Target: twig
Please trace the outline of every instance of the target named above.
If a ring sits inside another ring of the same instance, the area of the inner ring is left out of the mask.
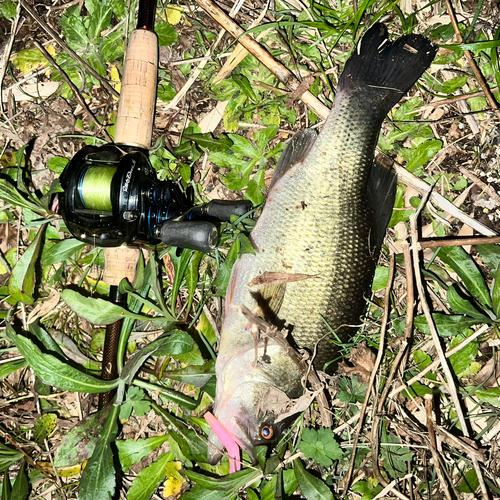
[[[478,82],[489,104],[496,114],[499,119],[500,117],[500,108],[493,95],[485,79],[476,63],[472,54],[469,50],[464,50],[464,54],[468,62],[471,67]],[[455,33],[457,40],[459,44],[463,42],[463,38],[460,31],[457,18],[453,7],[450,0],[446,0],[446,5]]]
[[[433,108],[462,101],[471,98],[483,96],[484,92],[482,91],[479,91],[468,94],[465,94],[448,98],[422,105],[421,109],[429,108]],[[491,91],[498,90],[498,87],[492,87]]]
[[[500,236],[491,236],[489,237],[459,237],[451,239],[443,238],[419,241],[417,246],[421,249],[432,248],[437,248],[459,246],[475,245],[490,244],[496,244],[500,243]]]
[[[64,71],[55,61],[45,48],[41,44],[34,40],[35,47],[36,46],[48,61],[52,65],[60,72],[61,76],[70,87],[79,103],[82,106],[86,113],[88,118],[96,124],[98,128],[98,133],[102,131],[109,142],[114,142],[106,130],[102,125],[96,118],[93,113],[90,109],[85,100],[81,95],[78,89]]]
[[[500,203],[500,197],[493,187],[485,183],[470,171],[463,167],[459,167],[460,172],[470,180],[479,186],[482,190],[486,192],[490,198],[494,199],[496,202]]]
[[[303,374],[306,375],[314,391],[319,391],[316,397],[318,404],[323,426],[329,428],[333,425],[333,421],[332,416],[329,410],[329,406],[328,401],[324,392],[324,387],[317,375],[316,372],[289,343],[276,328],[271,326],[261,318],[253,314],[249,309],[244,306],[235,306],[235,310],[241,314],[250,322],[258,327],[264,335],[270,338],[280,346],[292,360]]]
[[[360,411],[360,415],[357,429],[355,434],[349,470],[342,481],[343,491],[347,492],[351,482],[356,456],[356,451],[365,417],[370,396],[378,370],[384,354],[385,338],[390,311],[390,296],[395,268],[395,256],[391,253],[390,267],[388,281],[386,287],[384,301],[384,312],[381,327],[378,354],[370,378],[366,393],[365,399],[362,407]],[[384,481],[386,486],[388,484]],[[375,470],[375,462],[374,467]]]
[[[75,52],[67,46],[67,45],[59,36],[40,16],[32,6],[28,4],[26,0],[18,0],[22,6],[33,18],[40,26],[45,31],[51,36],[56,43],[74,59],[85,68],[85,70],[97,79],[110,95],[119,98],[119,93],[98,73],[92,68]]]
[[[437,448],[437,444],[432,413],[433,394],[427,394],[423,397],[425,398],[426,420],[426,423],[429,434],[430,443],[430,447],[436,472],[439,478],[447,500],[452,500],[452,497],[447,480],[444,476],[441,466],[440,456]]]
[[[0,110],[5,119],[8,121],[7,117],[4,110],[3,103],[3,84],[7,69],[9,60],[17,30],[20,18],[20,5],[18,3],[15,17],[12,26],[12,31],[8,42],[5,48],[3,56],[3,62],[2,67],[0,71]]]
[[[466,437],[470,437],[468,423],[465,418],[457,390],[454,377],[443,350],[438,332],[429,306],[425,294],[421,271],[419,265],[419,256],[418,241],[417,222],[421,211],[427,201],[428,196],[423,198],[418,210],[410,217],[410,221],[413,261],[417,289],[420,300],[432,337],[449,389],[450,395],[454,405],[463,433]],[[472,461],[480,484],[483,496],[486,500],[490,498],[482,473],[479,462],[472,456]]]

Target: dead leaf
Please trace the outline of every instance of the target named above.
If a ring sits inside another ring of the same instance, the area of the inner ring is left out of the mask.
[[[350,376],[357,375],[361,383],[366,385],[369,381],[373,370],[375,366],[376,357],[374,353],[367,347],[366,342],[362,342],[358,347],[352,349],[350,358],[349,359],[353,366],[351,368],[344,362],[339,363],[339,371],[341,374]]]
[[[58,304],[60,300],[60,292],[52,288],[48,299],[43,301],[38,301],[36,305],[29,315],[27,319],[27,324],[30,324],[54,310]]]
[[[286,283],[302,281],[313,278],[317,278],[317,275],[312,275],[297,273],[266,272],[251,280],[248,284],[249,287],[253,287],[268,284],[282,284]]]
[[[500,352],[495,352],[494,356],[486,363],[480,371],[474,378],[474,383],[477,385],[482,385],[484,389],[500,386]]]

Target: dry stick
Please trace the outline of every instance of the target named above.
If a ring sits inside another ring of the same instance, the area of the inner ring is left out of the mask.
[[[446,357],[442,348],[439,335],[429,306],[425,294],[422,277],[419,265],[419,256],[418,241],[417,222],[421,211],[427,201],[428,196],[423,198],[417,211],[410,217],[410,221],[413,261],[417,290],[424,313],[431,332],[432,337],[449,389],[450,395],[455,407],[459,421],[461,425],[463,434],[470,439],[470,435],[466,420],[463,413],[454,378]],[[486,500],[490,498],[482,473],[479,463],[476,458],[472,457],[472,461],[480,484],[483,496]]]
[[[45,31],[51,36],[56,43],[74,59],[85,68],[85,70],[97,79],[110,95],[119,98],[119,94],[105,79],[78,56],[78,54],[68,47],[66,43],[62,41],[58,34],[45,22],[32,6],[28,4],[26,0],[19,0],[22,6],[33,18],[40,26]]]
[[[496,114],[499,119],[500,117],[500,108],[493,95],[485,79],[476,63],[472,54],[469,50],[464,50],[464,54],[473,71],[476,78],[489,104]],[[451,0],[446,0],[446,4],[458,43],[463,43],[463,38],[461,34],[455,12],[451,3]]]
[[[436,101],[423,105],[422,108],[433,108],[462,101],[470,98],[483,96],[484,95],[483,91],[473,92],[473,93],[456,96],[449,98]],[[498,87],[493,87],[491,90],[493,91],[498,90]]]
[[[476,184],[484,191],[488,194],[490,198],[494,199],[496,202],[500,203],[500,197],[493,187],[485,183],[470,171],[463,167],[459,167],[460,172],[470,180]]]
[[[20,4],[18,4],[15,18],[12,24],[12,31],[9,40],[5,49],[3,59],[3,63],[2,67],[0,71],[0,110],[2,114],[6,120],[11,126],[13,128],[8,119],[5,113],[3,105],[3,84],[9,61],[16,33],[20,18]]]
[[[429,394],[425,394],[426,423],[429,433],[430,443],[430,447],[436,472],[439,478],[447,500],[452,500],[452,497],[447,480],[444,476],[441,466],[440,456],[438,451],[433,419],[432,410],[433,395]]]
[[[311,384],[312,389],[319,392],[316,397],[318,404],[323,426],[329,428],[333,425],[332,415],[329,411],[329,404],[324,392],[324,388],[315,371],[289,343],[279,330],[275,327],[270,326],[266,321],[252,313],[249,309],[244,306],[234,306],[234,309],[244,317],[251,323],[257,326],[264,335],[276,342],[298,367],[301,372],[306,375]]]
[[[240,43],[244,47],[265,66],[284,84],[292,91],[296,89],[300,84],[300,82],[291,71],[288,70],[282,63],[278,61],[251,36],[247,33],[216,5],[210,0],[195,0],[201,8],[202,8]],[[323,104],[309,91],[305,91],[301,96],[301,100],[307,105],[319,116],[326,118],[329,113],[329,109]]]
[[[384,301],[384,312],[381,326],[379,346],[376,360],[372,371],[363,405],[360,411],[360,415],[357,429],[355,435],[352,451],[350,466],[348,472],[342,481],[344,492],[347,492],[351,482],[356,456],[356,450],[359,440],[370,395],[373,388],[375,379],[384,354],[385,337],[389,318],[390,308],[390,293],[394,276],[395,266],[395,255],[391,254],[389,275],[386,287]]]
[[[418,242],[419,249],[434,248],[450,247],[459,246],[476,245],[489,244],[496,244],[500,243],[500,236],[493,236],[489,237],[461,237],[450,239],[446,239],[444,238],[427,240]]]
[[[197,0],[197,2],[212,18],[218,22],[233,36],[255,57],[274,74],[276,78],[292,90],[296,89],[300,83],[297,78],[249,35],[245,35],[243,29],[237,24],[210,0]],[[456,207],[444,197],[433,191],[430,199],[440,208],[485,236],[497,236],[496,232],[468,216]],[[422,194],[428,193],[430,184],[417,177],[400,165],[394,162],[394,168],[399,180]],[[330,110],[317,98],[308,91],[301,96],[301,100],[322,119],[326,119]]]
[[[109,142],[113,142],[112,138],[110,137],[108,133],[99,122],[96,118],[77,88],[64,71],[55,61],[52,57],[41,44],[36,41],[34,41],[35,46],[40,50],[49,63],[59,70],[62,77],[70,87],[79,103],[85,111],[89,119],[94,122],[98,127],[98,133],[102,130],[106,138]]]

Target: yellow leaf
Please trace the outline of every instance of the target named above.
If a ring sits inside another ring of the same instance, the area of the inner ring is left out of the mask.
[[[165,499],[170,500],[174,500],[180,497],[188,485],[187,481],[183,474],[181,473],[182,469],[182,462],[178,461],[171,461],[166,464],[166,474],[167,479],[164,484],[164,489],[162,495]]]
[[[183,15],[183,7],[177,6],[175,8],[169,7],[166,9],[167,17],[168,22],[172,25],[175,25],[179,23]]]
[[[121,84],[119,72],[115,64],[110,64],[109,66],[110,78],[112,82],[113,82],[112,85],[120,94],[121,90]],[[116,97],[114,98],[118,100]]]
[[[81,473],[82,468],[81,464],[77,464],[73,466],[64,467],[60,467],[56,468],[57,474],[61,477],[72,477],[77,475]],[[37,462],[37,466],[38,466],[46,472],[55,476],[53,467],[50,462]]]

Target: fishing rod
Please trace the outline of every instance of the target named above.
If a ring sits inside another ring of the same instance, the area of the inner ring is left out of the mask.
[[[68,229],[74,237],[89,244],[105,248],[105,264],[104,281],[110,285],[109,300],[125,307],[127,296],[119,291],[119,282],[125,277],[133,282],[138,256],[138,246],[145,244],[154,245],[160,244],[209,252],[214,250],[218,242],[218,229],[220,222],[229,221],[232,215],[241,216],[253,208],[250,202],[215,200],[199,206],[194,206],[194,189],[184,190],[172,181],[159,181],[148,157],[152,137],[157,89],[158,57],[158,40],[154,30],[156,0],[139,0],[137,28],[131,33],[126,54],[115,131],[115,143],[101,146],[86,146],[75,155],[65,168],[59,179],[64,192],[59,194],[60,212]],[[103,352],[102,379],[111,380],[117,377],[117,352],[121,326],[120,321],[107,326]],[[100,397],[99,407],[104,406],[111,398],[110,393]]]

